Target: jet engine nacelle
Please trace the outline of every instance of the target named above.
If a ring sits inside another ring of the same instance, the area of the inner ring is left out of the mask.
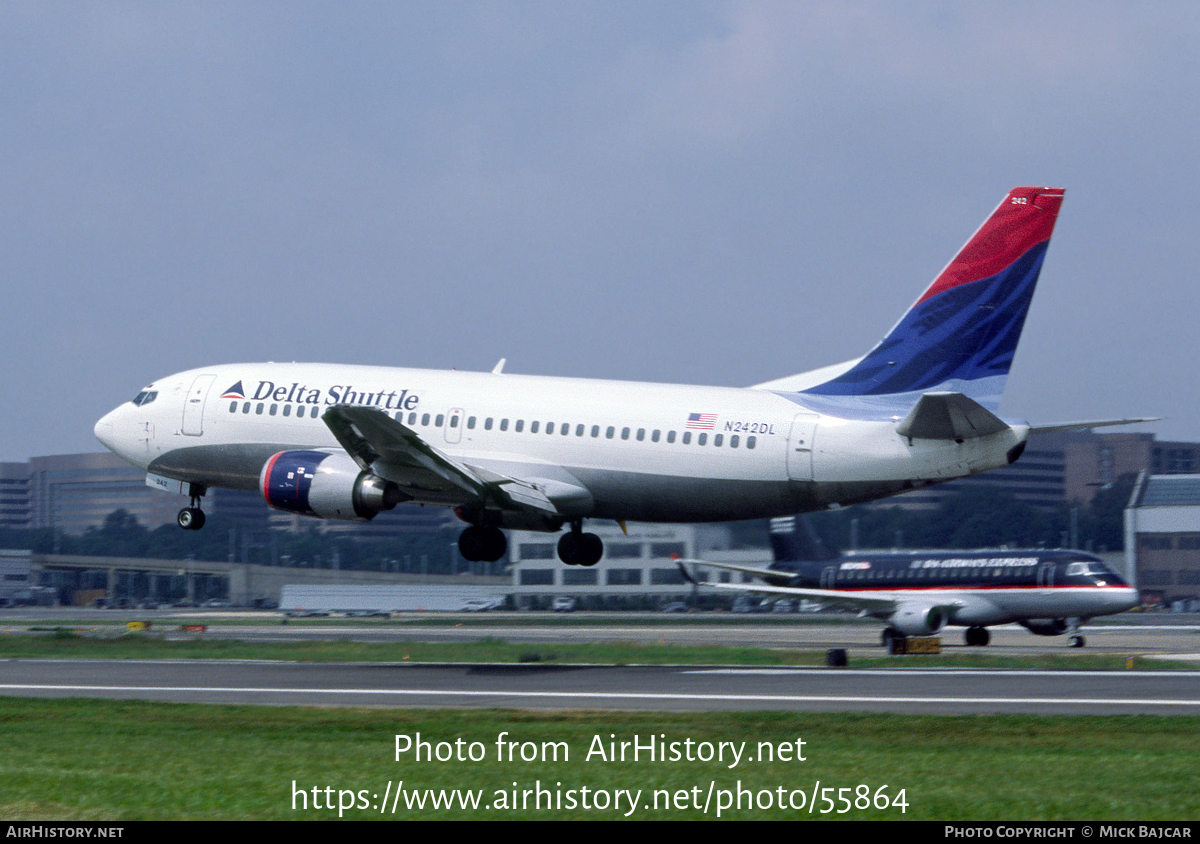
[[[1069,623],[1064,619],[1026,619],[1018,622],[1031,632],[1037,635],[1048,636],[1054,636],[1064,634],[1069,628]]]
[[[294,450],[277,453],[266,462],[260,474],[259,487],[269,505],[276,509],[322,518],[350,520],[369,520],[382,511],[392,509],[406,497],[397,486],[362,469],[348,455],[308,450]]]
[[[949,618],[949,613],[945,607],[924,603],[908,603],[900,606],[888,620],[891,626],[907,636],[928,636],[936,634],[944,627]]]

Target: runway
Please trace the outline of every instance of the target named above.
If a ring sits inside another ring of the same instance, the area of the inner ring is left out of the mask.
[[[1041,714],[1200,714],[1200,671],[1023,671],[972,669],[844,669],[647,666],[328,664],[197,660],[9,660],[0,661],[0,694],[30,697],[89,697],[223,703],[358,706],[642,710],[646,711],[747,710],[974,714],[999,712]]]
[[[260,640],[311,638],[470,641],[491,635],[518,642],[611,641],[738,644],[810,649],[846,646],[850,655],[850,668],[758,668],[719,666],[590,666],[535,663],[516,665],[415,665],[402,662],[337,664],[218,660],[0,660],[0,694],[30,697],[89,697],[267,705],[577,709],[668,711],[772,710],[965,714],[989,713],[1070,714],[1200,714],[1200,670],[1014,670],[923,667],[919,657],[897,658],[896,667],[855,669],[854,660],[881,654],[877,627],[840,624],[795,625],[666,623],[550,624],[531,617],[516,625],[436,624],[418,619],[401,624],[346,624],[227,625],[210,628],[208,635]],[[1166,623],[1086,627],[1089,652],[1176,657],[1195,666],[1200,664],[1200,634],[1195,626]],[[1062,637],[1036,637],[1019,628],[995,628],[988,654],[1081,653],[1065,648]],[[944,637],[946,651],[982,651],[961,645],[956,633]]]

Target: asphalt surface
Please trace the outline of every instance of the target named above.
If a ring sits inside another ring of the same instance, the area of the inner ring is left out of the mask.
[[[744,644],[808,649],[847,648],[850,668],[757,668],[713,666],[415,665],[404,663],[338,664],[205,660],[0,660],[0,694],[39,697],[88,697],[276,705],[510,707],[541,709],[858,711],[914,713],[1200,714],[1200,670],[1061,671],[927,668],[918,657],[897,658],[896,668],[855,669],[856,658],[880,655],[877,626],[841,624],[744,624],[646,623],[644,616],[606,625],[576,618],[567,626],[546,623],[534,614],[498,627],[479,627],[475,617],[440,626],[419,618],[399,624],[242,624],[236,615],[216,613],[183,618],[187,621],[226,619],[203,634],[257,640],[331,638],[383,641],[470,641],[490,635],[518,642],[604,641]],[[1161,615],[1128,624],[1085,627],[1089,652],[1162,656],[1200,668],[1200,628],[1187,619]],[[993,629],[988,654],[1070,653],[1063,637],[1037,637],[1018,627]],[[30,618],[25,610],[0,612],[0,627]],[[962,650],[961,631],[946,632],[944,650]],[[71,616],[62,623],[85,624],[95,617]]]

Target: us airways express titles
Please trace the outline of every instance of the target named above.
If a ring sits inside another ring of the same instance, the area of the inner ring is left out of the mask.
[[[203,523],[202,498],[210,486],[259,490],[271,507],[321,518],[368,519],[405,501],[453,507],[466,524],[458,546],[468,560],[497,560],[507,549],[502,527],[563,532],[557,554],[566,564],[593,566],[604,553],[600,538],[582,530],[586,519],[693,522],[775,517],[874,499],[1006,465],[1019,457],[1031,432],[1119,423],[1115,420],[1036,427],[998,416],[999,402],[1063,196],[1059,188],[1015,188],[881,342],[857,360],[740,389],[527,376],[503,373],[503,361],[490,373],[291,363],[234,364],[204,367],[160,379],[98,421],[94,433],[105,446],[148,473],[148,484],[190,494],[191,504],[179,512],[179,526],[197,530]]]

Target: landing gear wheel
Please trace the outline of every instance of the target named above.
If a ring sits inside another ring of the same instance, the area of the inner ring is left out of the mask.
[[[573,530],[563,534],[558,543],[557,550],[559,558],[567,565],[575,565],[587,567],[597,565],[603,554],[603,542],[597,535]]]
[[[965,643],[969,646],[987,646],[990,641],[990,634],[986,627],[978,626],[968,627],[965,633]]]
[[[503,556],[507,549],[507,541],[502,531],[498,528],[490,527],[473,526],[465,529],[460,536],[458,544],[461,555],[470,562],[495,562]]]
[[[1074,635],[1069,638],[1068,643],[1069,647],[1076,648],[1082,648],[1085,644],[1085,640],[1083,636],[1079,635]]]
[[[205,515],[203,511],[196,507],[189,507],[180,510],[177,516],[177,523],[180,528],[187,530],[198,530],[202,528],[205,522]]]
[[[903,652],[906,636],[894,628],[888,627],[882,631],[881,638],[882,643],[886,651],[890,655],[894,655]]]

